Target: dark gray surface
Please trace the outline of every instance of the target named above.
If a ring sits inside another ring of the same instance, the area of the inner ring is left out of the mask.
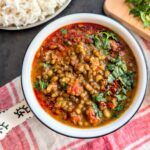
[[[22,64],[23,58],[27,48],[30,42],[34,37],[46,24],[31,29],[20,31],[4,31],[0,30],[0,86],[1,86],[10,81],[21,74]],[[62,16],[75,13],[92,13],[103,14],[102,8],[104,0],[72,0],[71,4],[58,16],[52,20],[50,21],[52,21]]]

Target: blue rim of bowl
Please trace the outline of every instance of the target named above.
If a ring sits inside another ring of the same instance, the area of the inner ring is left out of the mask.
[[[109,19],[113,21],[114,21],[120,25],[129,32],[136,42],[140,49],[143,55],[145,64],[146,66],[147,79],[146,80],[145,92],[143,96],[142,100],[139,106],[133,115],[122,125],[116,129],[108,133],[102,135],[89,137],[83,137],[71,136],[60,132],[54,129],[53,129],[47,125],[42,121],[39,118],[34,112],[31,108],[26,98],[25,93],[23,87],[23,83],[22,74],[21,72],[21,86],[25,100],[27,103],[30,109],[36,118],[44,125],[48,128],[57,133],[64,136],[72,138],[84,139],[88,139],[101,137],[112,133],[118,130],[127,124],[134,116],[138,111],[142,104],[144,100],[146,94],[148,83],[148,67],[145,55],[143,51],[143,49],[140,44],[137,40],[136,38],[131,31],[124,26],[122,24],[115,20],[106,16],[102,15],[99,16],[101,16],[107,18],[105,19]],[[44,29],[42,28],[34,37],[31,41],[27,47],[27,50],[29,46],[40,31]],[[22,65],[23,66],[24,58],[25,58],[27,51],[26,51],[23,58]],[[91,14],[89,13],[82,13],[85,14]],[[22,71],[23,73],[23,68],[22,66]],[[68,16],[70,15],[65,15]],[[77,12],[76,14],[78,14]],[[81,12],[80,14],[82,14]],[[72,13],[71,15],[73,15]]]

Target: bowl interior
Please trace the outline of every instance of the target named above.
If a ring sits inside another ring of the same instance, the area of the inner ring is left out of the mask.
[[[42,121],[45,125],[49,127],[53,130],[62,134],[73,137],[85,138],[101,136],[109,133],[119,128],[129,121],[136,112],[140,106],[144,97],[146,89],[147,79],[147,73],[145,60],[143,54],[139,45],[137,42],[128,30],[124,27],[115,21],[109,18],[100,15],[92,14],[73,14],[75,15],[70,15],[59,19],[49,24],[42,30],[41,30],[33,40],[29,46],[24,59],[22,71],[22,85],[25,97],[34,114],[36,115],[38,119]],[[132,50],[137,62],[139,75],[138,80],[137,91],[134,98],[132,105],[129,108],[120,118],[113,122],[109,124],[104,126],[91,129],[80,129],[71,127],[63,124],[54,119],[48,114],[44,111],[38,102],[34,94],[31,81],[31,73],[32,63],[36,52],[48,35],[52,33],[61,27],[65,26],[66,25],[75,23],[79,23],[80,22],[93,23],[102,25],[110,29],[122,37]]]

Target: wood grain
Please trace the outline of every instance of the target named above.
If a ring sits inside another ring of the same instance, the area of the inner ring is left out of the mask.
[[[116,19],[126,26],[126,27],[130,29],[145,39],[150,41],[150,28],[144,28],[142,21],[139,19],[132,16],[134,15],[129,14],[130,9],[129,8],[128,4],[125,3],[125,0],[105,0],[104,6],[104,10],[107,15],[112,17]]]

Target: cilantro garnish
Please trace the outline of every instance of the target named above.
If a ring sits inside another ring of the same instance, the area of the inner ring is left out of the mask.
[[[65,90],[66,90],[68,85],[67,86],[67,82],[66,84],[65,82],[61,84],[62,88]]]
[[[93,35],[93,43],[96,47],[97,48],[99,49],[100,47],[101,49],[102,43],[100,39],[96,34],[94,37]]]
[[[68,31],[66,29],[62,28],[61,31],[62,34],[64,35],[68,33]]]
[[[93,96],[93,99],[98,102],[102,101],[106,101],[106,99],[104,97],[104,93],[100,93],[98,94]]]
[[[117,41],[118,40],[116,35],[112,32],[108,31],[103,31],[101,32],[97,35],[93,35],[89,37],[93,40],[93,42],[94,46],[98,49],[102,49],[104,54],[107,55],[108,54],[110,49],[111,49],[110,43],[110,39],[116,40]]]
[[[116,97],[118,100],[119,101],[125,100],[127,97],[127,96],[123,94],[119,94],[117,95],[116,96]]]
[[[114,110],[117,111],[122,111],[124,109],[124,105],[122,104],[118,105],[117,105]]]
[[[101,118],[103,114],[102,113],[98,108],[98,107],[94,102],[92,105],[96,115],[96,117],[100,118],[100,116]]]
[[[37,89],[39,89],[39,83],[36,81],[34,84],[34,88]]]
[[[38,80],[40,81],[36,81],[34,84],[34,88],[37,89],[43,90],[47,88],[48,84],[48,82],[44,82],[43,80]]]
[[[48,85],[48,83],[43,81],[44,80],[39,80],[39,84],[41,89],[42,90],[46,89]]]
[[[135,15],[133,16],[136,17],[140,18],[144,25],[144,27],[150,27],[150,0],[127,0],[125,1],[132,5],[130,12],[130,14],[131,14]]]

